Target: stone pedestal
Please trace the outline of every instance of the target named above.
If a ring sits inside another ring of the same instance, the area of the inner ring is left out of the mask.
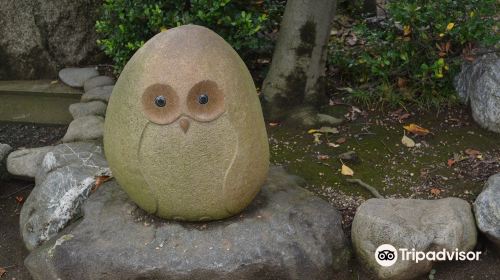
[[[114,181],[106,182],[83,205],[84,218],[64,230],[60,234],[33,251],[24,262],[34,279],[190,279],[332,279],[337,272],[345,268],[350,255],[341,225],[341,217],[338,211],[324,201],[298,186],[294,177],[277,168],[272,168],[267,182],[257,197],[247,209],[237,216],[223,220],[204,223],[190,223],[166,221],[147,214],[136,206]]]

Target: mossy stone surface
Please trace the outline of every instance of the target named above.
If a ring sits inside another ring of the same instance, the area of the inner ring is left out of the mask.
[[[146,211],[168,219],[197,221],[219,219],[239,213],[252,201],[265,181],[269,166],[269,147],[261,107],[252,78],[246,66],[234,50],[218,35],[206,28],[194,25],[187,25],[171,29],[156,35],[137,51],[125,67],[113,90],[107,110],[104,137],[105,154],[116,179],[133,201]]]

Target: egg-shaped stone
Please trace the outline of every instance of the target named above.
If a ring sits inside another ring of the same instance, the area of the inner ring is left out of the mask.
[[[135,53],[123,70],[114,88],[108,105],[105,122],[104,143],[105,154],[115,178],[135,203],[148,212],[167,219],[198,221],[221,219],[239,213],[253,200],[266,179],[269,166],[269,152],[268,141],[260,103],[251,75],[239,56],[223,38],[207,28],[194,25],[185,25],[157,34]]]

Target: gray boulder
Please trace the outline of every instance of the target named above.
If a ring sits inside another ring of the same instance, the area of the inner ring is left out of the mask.
[[[473,249],[477,240],[477,234],[473,215],[470,206],[466,201],[456,198],[446,198],[437,200],[389,199],[370,199],[362,204],[357,210],[352,225],[352,241],[355,252],[359,260],[369,269],[375,272],[380,279],[410,279],[429,272],[432,267],[432,262],[427,260],[416,262],[399,258],[392,266],[381,266],[376,262],[375,253],[377,247],[383,244],[390,244],[398,250],[400,248],[413,249],[424,252],[446,250],[453,251],[457,248],[461,251],[468,251]]]
[[[100,87],[113,85],[115,84],[115,80],[112,78],[108,76],[96,76],[85,81],[84,84],[84,91],[87,92],[97,87]]]
[[[72,104],[69,106],[69,110],[74,119],[77,119],[86,116],[104,116],[106,112],[107,107],[106,103],[105,103],[101,101],[90,101],[92,102],[84,103],[78,103]]]
[[[500,173],[490,177],[486,183],[483,190],[476,199],[474,203],[474,209],[477,225],[480,231],[486,235],[488,239],[492,241],[496,246],[499,251],[500,249]]]
[[[99,55],[99,50],[96,44],[97,36],[95,30],[95,24],[102,1],[98,0],[74,0],[40,1],[18,0],[16,1],[1,1],[0,16],[0,80],[56,78],[59,69],[66,65],[94,64],[105,57]]]
[[[317,113],[315,109],[307,106],[293,110],[289,118],[291,122],[301,125],[309,127],[319,125],[337,125],[341,124],[344,120],[325,114]]]
[[[112,93],[114,86],[104,86],[100,87],[97,87],[83,94],[81,100],[83,102],[98,101],[102,101],[106,103],[108,103],[110,97]]]
[[[8,172],[12,175],[21,177],[27,179],[34,179],[40,167],[42,160],[46,153],[52,150],[54,146],[47,146],[43,147],[24,149],[17,150],[9,154],[7,158],[7,168]]]
[[[455,80],[455,87],[461,99],[465,103],[470,103],[473,118],[482,127],[489,130],[500,133],[500,59],[494,52],[483,56],[472,63],[466,64],[462,67],[462,71],[458,75]]]
[[[72,87],[83,87],[85,81],[91,78],[99,75],[99,72],[95,68],[91,67],[85,68],[65,68],[59,71],[59,79],[64,83]]]
[[[339,270],[344,270],[349,254],[341,224],[341,215],[326,202],[297,186],[293,178],[280,169],[271,169],[268,181],[249,208],[237,216],[223,220],[204,223],[193,223],[166,221],[147,214],[132,202],[115,181],[109,181],[99,188],[83,205],[84,218],[81,222],[64,230],[59,235],[35,250],[25,259],[25,264],[35,280],[66,279],[191,279],[334,279]]]
[[[8,176],[6,165],[6,160],[9,153],[11,152],[12,148],[10,145],[0,143],[0,181],[7,178]]]
[[[88,196],[91,188],[95,183],[95,176],[107,171],[107,163],[104,157],[101,143],[85,142],[56,145],[42,160],[41,168],[36,177],[36,185],[24,204],[20,216],[20,227],[23,240],[27,248],[31,250],[55,235],[73,219],[80,215],[81,204]]]
[[[103,137],[104,122],[104,118],[99,116],[83,116],[85,117],[78,118],[72,121],[69,126],[67,131],[62,140],[65,143],[70,142],[90,140],[99,139]]]

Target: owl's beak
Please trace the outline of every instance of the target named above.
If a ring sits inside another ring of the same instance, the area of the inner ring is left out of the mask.
[[[182,118],[179,122],[180,126],[184,133],[186,133],[188,131],[190,124],[189,120],[186,118]]]

